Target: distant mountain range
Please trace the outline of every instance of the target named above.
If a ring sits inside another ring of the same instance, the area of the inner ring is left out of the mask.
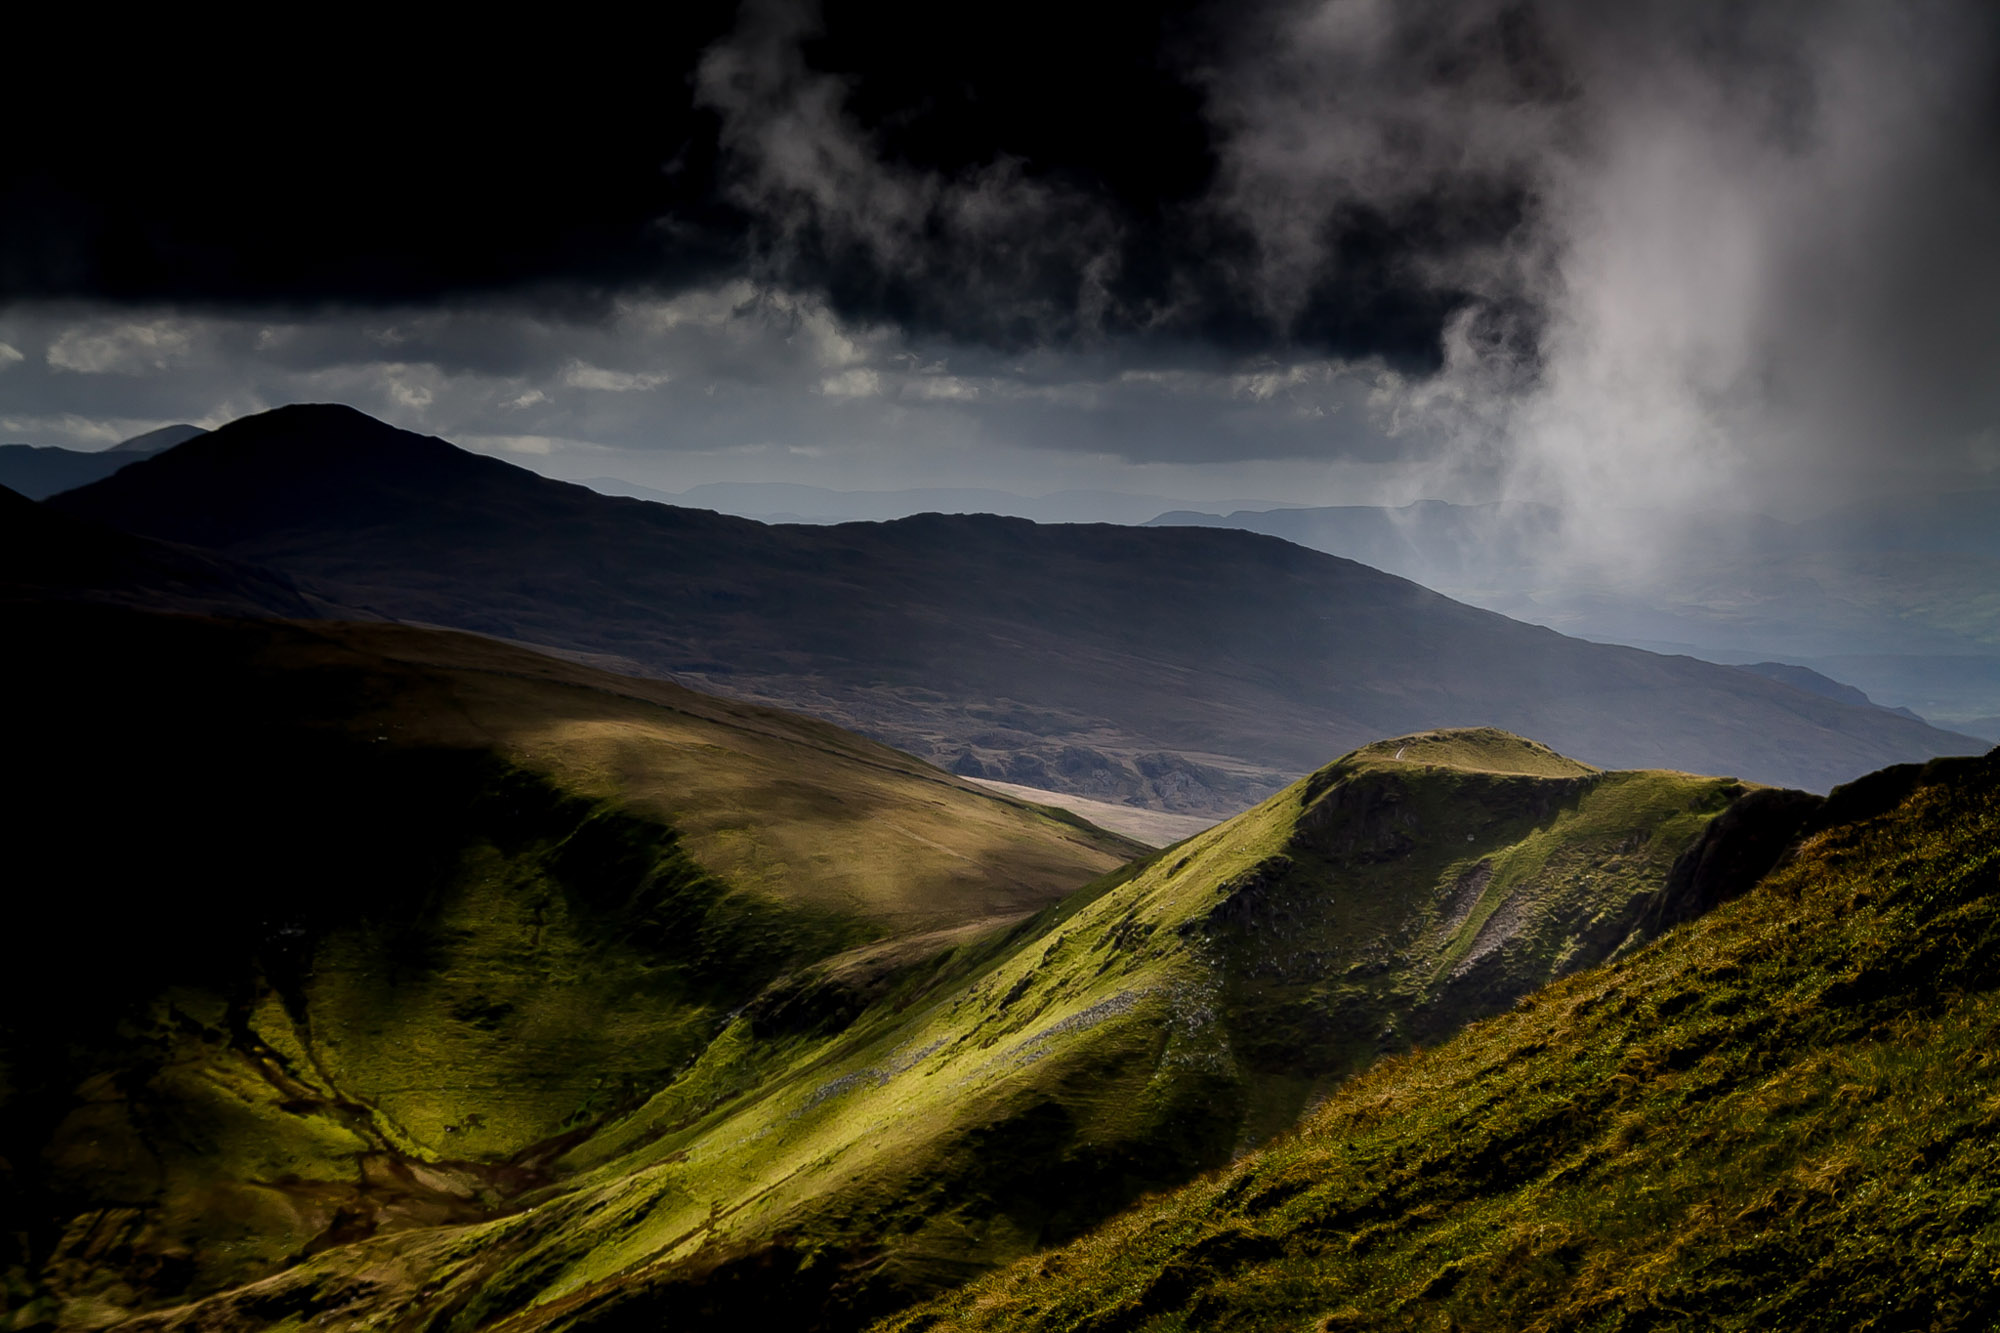
[[[1202,502],[1105,490],[1071,489],[1036,497],[993,488],[922,488],[879,491],[848,491],[785,483],[761,482],[703,484],[678,492],[661,491],[610,477],[591,477],[579,482],[604,494],[646,499],[764,521],[821,524],[861,521],[887,521],[923,513],[982,514],[1025,518],[1042,523],[1145,523],[1169,509],[1219,515],[1284,508],[1280,502],[1242,499]]]
[[[1673,767],[1818,790],[1886,763],[1984,747],[1882,709],[1829,698],[1730,667],[1579,641],[1454,602],[1404,579],[1234,528],[1039,526],[1017,519],[933,515],[880,524],[777,526],[594,493],[333,407],[296,406],[244,419],[51,502],[58,511],[271,568],[333,601],[383,617],[453,626],[607,658],[631,669],[823,716],[965,774],[1197,814],[1238,810],[1333,754],[1378,737],[1436,726],[1493,725],[1535,736],[1600,767]]]
[[[0,445],[0,486],[36,500],[106,477],[139,457],[166,450],[207,432],[192,425],[170,425],[138,435],[102,451],[81,451],[52,446],[17,444]]]

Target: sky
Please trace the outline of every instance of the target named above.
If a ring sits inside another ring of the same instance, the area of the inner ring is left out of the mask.
[[[1535,498],[1587,517],[1646,507],[1812,513],[1881,492],[2000,487],[2000,10],[1978,0],[1536,3],[1369,1],[976,6],[752,0],[643,18],[432,35],[353,21],[250,50],[175,14],[139,21],[110,48],[88,28],[55,37],[17,88],[18,121],[0,165],[0,439],[94,449],[168,421],[211,425],[290,401],[336,401],[562,477],[613,476],[670,491],[712,481],[774,480],[853,489],[961,485],[1041,493],[1075,486],[1314,504]]]

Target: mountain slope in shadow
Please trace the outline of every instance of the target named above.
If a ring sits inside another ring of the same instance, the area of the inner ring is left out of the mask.
[[[205,433],[201,428],[187,425],[172,425],[152,430],[101,451],[81,451],[54,446],[0,445],[0,486],[36,500],[95,481],[111,474],[141,456],[162,451]]]
[[[334,407],[298,406],[247,418],[51,502],[63,511],[275,567],[381,614],[613,656],[643,671],[824,716],[966,774],[1195,812],[1238,809],[1336,753],[1380,736],[1439,726],[1491,725],[1534,736],[1602,767],[1681,767],[1818,790],[1885,763],[1981,749],[1979,742],[1706,663],[1573,640],[1466,606],[1359,564],[1234,530],[1128,528],[929,515],[884,524],[779,527],[596,494]]]
[[[355,617],[363,614],[337,605],[282,573],[181,544],[133,535],[87,519],[75,518],[0,486],[0,602],[62,600],[95,602],[139,609],[222,616],[310,618],[327,614]]]

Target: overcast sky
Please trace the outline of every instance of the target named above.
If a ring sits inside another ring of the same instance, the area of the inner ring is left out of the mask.
[[[1329,3],[949,6],[775,2],[683,8],[632,27],[505,31],[435,42],[358,26],[237,62],[217,35],[177,26],[128,33],[118,52],[58,39],[20,94],[0,192],[0,439],[93,448],[169,421],[211,425],[282,402],[334,400],[562,476],[612,475],[667,489],[718,480],[781,480],[850,488],[985,484],[1033,493],[1074,486],[1319,503],[1534,497],[1577,507],[1750,505],[1794,513],[1882,489],[2000,485],[2000,14],[1988,3]]]

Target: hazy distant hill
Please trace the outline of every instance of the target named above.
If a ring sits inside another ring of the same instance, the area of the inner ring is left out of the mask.
[[[1876,706],[1864,692],[1805,667],[1781,662],[1742,663],[1739,668],[1830,699],[1857,705]],[[1897,708],[1888,710],[1918,720],[1918,715],[1908,709]]]
[[[275,566],[379,613],[613,656],[647,671],[821,715],[965,773],[1196,812],[1238,809],[1335,753],[1379,736],[1438,726],[1494,725],[1543,738],[1569,754],[1606,767],[1673,767],[1818,789],[1885,763],[1983,747],[1897,715],[1829,700],[1731,668],[1575,640],[1474,609],[1364,566],[1231,529],[1041,526],[1014,519],[935,516],[832,527],[775,526],[596,494],[332,407],[292,407],[245,419],[52,502],[64,511]]]
[[[825,523],[891,520],[923,513],[988,514],[1026,518],[1042,523],[1073,522],[1143,523],[1169,508],[1217,514],[1282,507],[1272,501],[1232,500],[1199,503],[1156,496],[1100,490],[1071,489],[1035,497],[992,488],[925,488],[882,491],[845,491],[813,486],[773,482],[709,483],[678,492],[666,492],[607,477],[592,477],[580,483],[605,494],[641,498],[765,521]]]
[[[1737,663],[1779,659],[1860,687],[1873,698],[1957,725],[2000,710],[2000,490],[1941,496],[1885,498],[1795,525],[1760,515],[1632,516],[1640,529],[1661,528],[1663,543],[1636,567],[1565,542],[1560,512],[1534,504],[1455,505],[1431,500],[1400,508],[1345,507],[1206,513],[1189,510],[1164,513],[1151,521],[1162,526],[1225,526],[1277,536],[1403,575],[1462,600],[1578,636]]]
[[[101,451],[80,451],[51,446],[40,447],[23,444],[0,445],[0,485],[36,500],[100,479],[144,455],[164,450],[207,432],[201,428],[187,425],[173,425],[147,432]]]

